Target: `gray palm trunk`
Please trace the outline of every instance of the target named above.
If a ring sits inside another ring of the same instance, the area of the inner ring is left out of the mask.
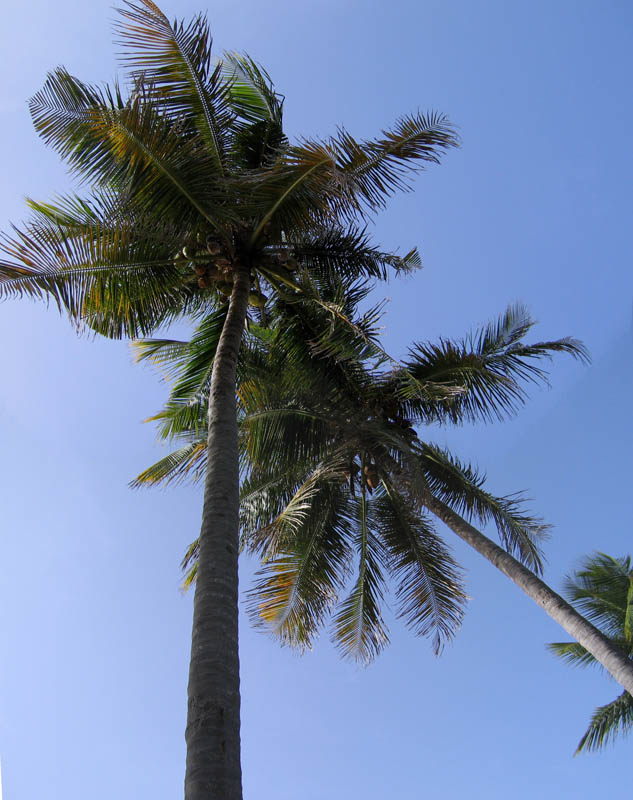
[[[531,571],[489,539],[441,501],[429,494],[424,499],[424,505],[462,539],[487,559],[517,585],[551,617],[563,627],[566,632],[596,658],[614,678],[619,683],[633,696],[633,661],[561,597]]]
[[[239,350],[245,323],[250,285],[250,273],[248,267],[238,266],[234,272],[234,281],[228,312],[215,355],[209,399],[207,466],[194,605],[191,658],[189,675],[187,724],[185,736],[187,745],[185,785],[185,800],[241,800],[239,659],[238,646],[239,469],[238,464],[238,436],[236,412],[236,371]]]

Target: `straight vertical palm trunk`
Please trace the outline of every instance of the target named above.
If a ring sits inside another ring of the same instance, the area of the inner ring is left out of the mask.
[[[185,784],[185,800],[241,800],[239,661],[238,650],[239,471],[236,407],[236,366],[245,322],[250,284],[249,269],[239,266],[234,272],[234,283],[227,316],[214,360],[209,402],[208,454],[197,577],[194,601],[192,644],[188,691],[188,709],[186,733],[187,752]]]
[[[591,653],[628,692],[633,696],[633,662],[624,653],[538,577],[509,554],[485,536],[437,498],[429,495],[424,499],[424,503],[430,511],[442,520],[450,529],[487,559],[517,585],[563,627],[565,631]]]

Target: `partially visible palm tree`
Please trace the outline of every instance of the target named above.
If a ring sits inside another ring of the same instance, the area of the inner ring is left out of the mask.
[[[363,232],[364,218],[382,207],[393,192],[406,188],[408,176],[458,143],[454,132],[444,115],[405,115],[375,140],[361,142],[342,129],[329,139],[289,142],[282,128],[283,103],[266,73],[248,58],[229,54],[216,63],[211,56],[211,39],[205,16],[172,24],[151,0],[124,3],[118,31],[129,85],[102,88],[84,83],[59,67],[29,104],[35,126],[46,143],[55,148],[91,191],[50,203],[30,202],[33,218],[3,241],[7,260],[0,262],[0,295],[51,299],[78,325],[111,337],[146,335],[182,316],[203,320],[216,343],[209,392],[206,474],[188,694],[186,799],[241,799],[237,625],[238,459],[235,393],[237,362],[250,301],[266,315],[266,303],[279,292],[301,293],[301,273],[315,265],[345,275],[380,277],[420,264],[415,250],[402,258],[378,251]]]
[[[513,580],[570,633],[583,641],[620,681],[633,687],[633,669],[619,651],[535,574],[541,570],[540,540],[548,527],[524,510],[519,496],[497,497],[488,492],[478,472],[434,445],[419,441],[412,425],[498,419],[514,412],[526,397],[524,382],[545,380],[545,372],[535,361],[560,351],[584,358],[583,346],[571,339],[525,344],[523,340],[533,324],[524,310],[515,306],[498,321],[462,341],[415,345],[406,361],[385,370],[383,351],[366,349],[367,337],[355,342],[347,325],[343,344],[335,335],[325,347],[303,314],[287,315],[269,343],[282,351],[258,377],[240,386],[242,443],[245,472],[242,490],[242,535],[244,546],[262,555],[265,564],[251,596],[251,611],[284,641],[305,647],[335,606],[334,637],[345,655],[368,661],[389,641],[379,605],[387,584],[385,572],[394,578],[402,616],[415,631],[434,635],[436,648],[455,630],[461,616],[462,595],[455,564],[424,513],[428,510]],[[182,477],[192,463],[193,442],[145,472],[138,482],[153,483]],[[170,406],[160,416],[165,434],[191,436],[191,428],[179,428],[178,409]],[[467,519],[493,523],[502,539],[503,549],[475,529]],[[357,563],[356,579],[349,594],[340,599],[354,552]],[[197,542],[187,554],[188,582],[196,577]],[[193,457],[199,466],[200,450]],[[320,352],[321,359],[306,358]]]
[[[311,305],[308,286],[302,297],[281,297],[270,312],[267,329],[249,325],[238,390],[243,466],[241,502],[242,543],[248,550],[259,553],[275,571],[277,590],[287,589],[285,605],[270,585],[258,584],[267,601],[260,597],[257,586],[251,593],[253,615],[276,625],[282,639],[300,647],[307,646],[345,583],[354,555],[360,559],[358,579],[336,622],[336,638],[346,655],[368,661],[389,641],[379,608],[386,588],[385,571],[399,587],[398,600],[403,617],[416,633],[432,635],[436,651],[454,633],[461,621],[465,597],[457,564],[430,524],[414,513],[397,493],[387,493],[371,481],[372,461],[358,462],[357,452],[367,446],[373,423],[355,428],[367,411],[367,364],[377,366],[386,360],[377,340],[378,308],[360,315],[355,312],[367,289],[324,276],[319,281],[326,308]],[[204,416],[196,398],[204,397],[205,340],[199,331],[190,342],[147,341],[138,343],[139,354],[179,374],[165,411],[157,415],[162,437],[184,439],[183,446],[144,472],[134,484],[144,485],[199,477],[204,471]],[[198,545],[195,541],[185,559],[188,569],[185,585],[191,585],[197,577]],[[454,387],[428,384],[425,391],[434,401],[454,395]],[[382,433],[378,426],[373,434],[378,446]],[[272,528],[267,524],[276,512],[279,517]],[[347,434],[341,435],[340,424],[344,416]]]
[[[602,553],[596,553],[586,559],[580,569],[566,579],[563,592],[573,606],[596,625],[609,640],[629,658],[633,660],[633,568],[631,557],[615,558]],[[625,734],[633,730],[633,697],[627,690],[613,701],[595,710],[588,727],[577,746],[576,753],[600,749],[619,735]],[[548,648],[571,665],[586,666],[598,663],[593,655],[577,642],[549,643]]]

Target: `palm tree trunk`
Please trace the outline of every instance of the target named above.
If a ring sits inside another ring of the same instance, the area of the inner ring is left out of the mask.
[[[508,577],[539,605],[577,641],[598,660],[619,683],[633,696],[633,662],[617,647],[561,597],[547,586],[543,581],[509,554],[485,536],[437,498],[429,494],[424,499],[424,505],[462,539],[476,550]]]
[[[241,800],[239,661],[238,650],[238,589],[239,497],[238,440],[236,409],[236,366],[246,317],[250,280],[248,268],[239,266],[234,271],[234,282],[227,315],[214,360],[209,402],[209,418],[207,464],[193,620],[192,643],[188,690],[188,711],[185,737],[187,745],[185,788],[185,800]]]

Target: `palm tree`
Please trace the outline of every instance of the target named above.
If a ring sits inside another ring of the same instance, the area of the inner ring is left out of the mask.
[[[299,271],[316,265],[349,276],[385,277],[388,272],[408,269],[420,263],[415,250],[402,258],[378,251],[359,227],[365,215],[381,208],[392,193],[406,187],[406,177],[458,143],[447,118],[437,114],[405,116],[374,141],[359,141],[343,130],[326,140],[306,139],[290,144],[282,130],[282,102],[266,73],[248,58],[230,55],[214,64],[206,18],[171,23],[151,0],[124,3],[118,33],[130,85],[128,92],[118,84],[104,89],[86,84],[58,67],[30,102],[35,127],[46,143],[55,148],[92,192],[65,197],[53,204],[30,201],[32,219],[3,240],[7,260],[0,262],[0,296],[52,299],[76,325],[110,337],[144,336],[182,316],[206,321],[216,340],[208,402],[207,466],[194,613],[188,697],[186,799],[241,798],[239,742],[239,675],[237,641],[238,457],[235,393],[237,361],[250,301],[265,315],[267,300],[283,289],[291,294],[302,292]]]
[[[633,567],[630,556],[615,558],[602,553],[596,553],[586,559],[579,570],[566,580],[563,591],[571,603],[600,629],[605,636],[629,659],[633,659]],[[595,709],[588,727],[577,746],[576,753],[600,749],[619,734],[624,734],[633,729],[633,697],[630,690],[622,692],[614,701]],[[549,643],[548,649],[571,665],[585,666],[597,663],[596,658],[587,649],[577,642]]]
[[[285,317],[270,345],[281,349],[256,378],[240,386],[242,446],[245,462],[241,515],[243,546],[261,556],[264,564],[249,600],[252,614],[284,642],[307,647],[330,613],[334,611],[333,636],[344,655],[368,661],[389,641],[380,609],[389,574],[395,583],[401,616],[415,632],[433,635],[436,651],[454,633],[462,614],[463,594],[456,564],[434,530],[429,511],[507,575],[587,648],[624,686],[632,686],[633,665],[608,640],[538,577],[542,567],[539,543],[548,527],[524,510],[520,495],[497,497],[486,491],[483,477],[444,450],[419,440],[413,425],[499,419],[514,412],[526,397],[524,382],[545,380],[545,372],[534,361],[559,351],[585,358],[584,348],[572,339],[526,344],[522,341],[533,324],[523,308],[513,307],[499,321],[461,341],[414,345],[405,363],[384,370],[384,355],[367,334],[359,339],[336,337],[325,349],[303,313]],[[138,484],[183,478],[202,464],[194,440],[138,477]],[[159,416],[166,436],[191,435],[191,429],[181,427],[173,404]],[[502,549],[472,526],[472,519],[495,524],[503,545]],[[195,541],[186,555],[187,584],[196,579],[198,547]],[[340,601],[354,552],[357,560],[356,580],[349,594]],[[305,357],[308,351],[331,357],[332,363]]]

